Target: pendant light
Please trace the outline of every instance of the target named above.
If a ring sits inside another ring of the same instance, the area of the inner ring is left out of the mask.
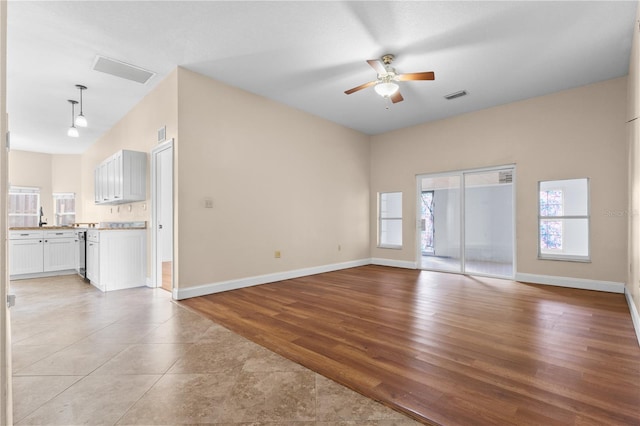
[[[75,118],[75,125],[79,127],[87,127],[87,121],[84,115],[83,114],[83,101],[82,92],[87,89],[87,87],[82,85],[76,85],[76,86],[80,91],[80,111],[79,115]]]
[[[79,134],[78,130],[75,126],[74,119],[75,112],[74,111],[75,106],[78,102],[74,100],[68,100],[69,104],[70,102],[72,107],[71,122],[71,126],[68,130],[67,134],[69,137],[73,137],[75,138],[79,137]]]

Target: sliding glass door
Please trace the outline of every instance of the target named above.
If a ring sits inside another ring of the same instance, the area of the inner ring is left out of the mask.
[[[419,180],[421,186],[419,199],[421,216],[420,245],[420,254],[422,268],[458,273],[462,271],[461,255],[461,175],[438,175],[426,176]]]
[[[504,167],[451,173],[418,176],[418,197],[420,221],[419,238],[419,263],[422,269],[510,278],[514,277],[514,190],[513,183],[514,167]]]

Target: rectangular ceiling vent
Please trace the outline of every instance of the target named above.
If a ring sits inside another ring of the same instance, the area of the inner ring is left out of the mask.
[[[499,174],[499,183],[503,184],[508,183],[512,183],[513,181],[513,176],[512,171],[500,171]]]
[[[155,73],[136,66],[112,59],[97,55],[93,68],[94,70],[132,81],[143,84],[147,83],[155,74]]]
[[[457,92],[449,94],[444,96],[445,99],[450,100],[461,97],[467,95],[467,92],[464,90],[462,90]]]

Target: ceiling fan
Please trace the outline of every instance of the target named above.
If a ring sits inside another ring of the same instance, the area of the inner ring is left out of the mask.
[[[394,104],[404,100],[399,90],[399,85],[395,82],[402,81],[425,80],[434,80],[435,76],[434,72],[425,72],[398,74],[391,64],[394,59],[394,55],[390,54],[386,54],[379,60],[368,60],[367,63],[377,72],[378,76],[376,80],[366,83],[348,90],[344,93],[348,95],[366,88],[373,86],[376,93],[385,98],[389,98]]]

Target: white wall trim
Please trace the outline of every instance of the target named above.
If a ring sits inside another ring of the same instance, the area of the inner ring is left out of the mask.
[[[625,295],[629,308],[636,335],[638,340],[638,344],[640,345],[640,315],[630,294],[628,290],[625,287]]]
[[[395,267],[409,269],[417,269],[417,265],[416,262],[396,260],[380,258],[371,258],[370,264],[385,266]]]
[[[179,300],[211,294],[231,290],[252,286],[312,275],[367,265],[371,263],[371,259],[368,258],[359,260],[300,269],[269,274],[231,280],[207,284],[194,287],[174,289],[173,293],[174,299]]]
[[[146,277],[146,286],[150,288],[155,288],[156,286],[154,281],[152,277]]]
[[[70,275],[74,275],[78,272],[74,269],[71,270],[53,271],[34,273],[15,275],[10,275],[10,280],[19,280],[28,279],[43,278],[57,276]]]
[[[616,293],[624,293],[625,289],[624,283],[576,278],[552,276],[524,273],[516,273],[515,278],[516,281],[529,283],[549,285],[589,290],[602,291]]]

